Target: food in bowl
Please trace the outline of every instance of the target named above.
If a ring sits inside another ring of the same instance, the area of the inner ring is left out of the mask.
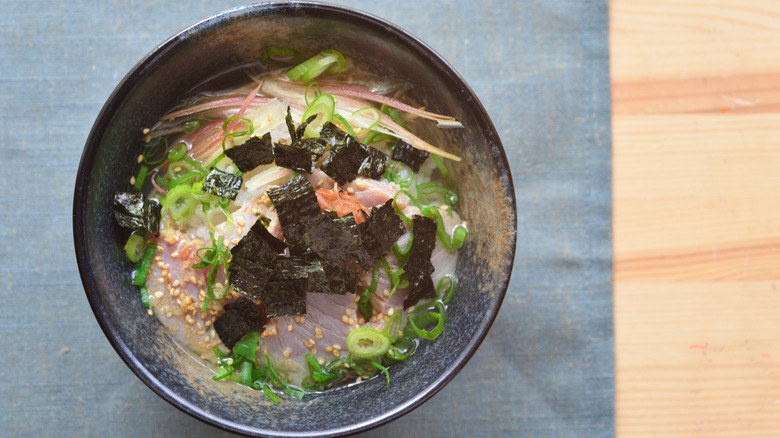
[[[125,247],[127,258],[137,264],[132,281],[139,289],[141,300],[184,348],[215,368],[214,380],[234,381],[261,391],[276,402],[280,393],[295,397],[374,377],[390,379],[387,367],[412,355],[421,339],[434,340],[443,331],[447,304],[457,285],[455,270],[457,251],[468,236],[467,225],[456,212],[459,190],[447,167],[461,160],[413,134],[417,125],[434,122],[445,129],[461,126],[453,117],[430,113],[389,97],[402,86],[367,74],[336,50],[328,49],[307,58],[288,48],[270,47],[264,52],[260,63],[246,70],[252,80],[219,91],[209,90],[196,93],[144,131],[145,141],[139,147],[138,172],[130,181],[131,189],[114,195],[115,220],[132,231]],[[275,66],[295,60],[288,68]]]

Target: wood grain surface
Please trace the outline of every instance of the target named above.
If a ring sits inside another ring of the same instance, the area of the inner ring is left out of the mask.
[[[610,2],[610,45],[613,100],[615,299],[617,433],[623,437],[767,437],[780,435],[780,198],[780,2],[768,0],[667,1],[617,0]]]

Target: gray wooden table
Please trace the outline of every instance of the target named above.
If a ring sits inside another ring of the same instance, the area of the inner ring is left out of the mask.
[[[614,359],[612,325],[611,152],[606,1],[463,1],[338,1],[385,18],[417,35],[450,61],[479,95],[501,135],[512,169],[518,197],[519,243],[511,287],[495,325],[470,363],[440,394],[410,414],[364,436],[544,436],[614,436]],[[6,341],[0,359],[0,436],[217,436],[226,434],[191,418],[159,399],[126,368],[98,328],[83,292],[74,259],[71,222],[73,184],[82,146],[104,100],[134,63],[164,39],[195,21],[240,3],[227,1],[48,1],[16,2],[1,0],[0,5],[0,275],[0,337]]]

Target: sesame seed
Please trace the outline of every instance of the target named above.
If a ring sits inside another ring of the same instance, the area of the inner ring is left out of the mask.
[[[179,254],[180,255],[179,251],[174,251],[171,255],[172,258],[178,258]]]
[[[194,320],[188,313],[185,317],[185,321],[189,324],[191,325],[194,324],[195,321]]]
[[[158,284],[162,284],[164,281],[164,279],[162,278],[158,278],[157,281]]]
[[[357,188],[362,189],[363,189],[367,186],[362,182],[356,182],[355,184]]]
[[[203,326],[199,321],[197,324],[196,322],[196,326],[199,330],[203,330]]]
[[[245,221],[241,220],[239,220],[238,223],[238,225],[242,227],[246,225]]]
[[[327,352],[331,352],[334,350],[330,347],[325,347],[325,351]]]
[[[387,314],[388,316],[392,316],[394,313],[395,309],[391,307],[388,311]]]
[[[140,163],[144,162],[143,161],[143,155],[139,155],[137,158],[137,162]]]
[[[300,318],[301,324],[305,324],[306,320],[305,316],[301,315]]]
[[[134,185],[136,180],[135,176],[131,176],[130,181],[129,181],[131,185]]]
[[[164,253],[165,251],[164,247],[162,245],[158,245],[157,247],[157,251],[160,253]]]
[[[332,353],[334,356],[339,357],[340,357],[340,353],[341,354],[339,350],[333,350]]]
[[[340,350],[343,348],[338,344],[333,344],[333,349],[336,350]]]
[[[163,262],[159,261],[158,260],[157,265],[158,267],[163,268],[164,268],[165,264]]]
[[[354,194],[355,192],[355,191],[352,187],[348,187],[347,190],[348,193],[350,194]]]
[[[238,227],[236,231],[237,235],[242,235],[243,233],[243,229],[240,227]]]
[[[210,327],[212,324],[211,320],[207,320],[206,322],[205,320],[205,325],[206,327]]]
[[[173,316],[173,312],[172,311],[168,311],[166,314],[167,317],[170,318]]]
[[[144,128],[142,132],[144,135],[149,134],[150,130],[149,128]]]
[[[148,315],[152,316],[153,314],[153,312],[150,308],[147,313],[148,313]]]
[[[228,358],[226,361],[226,362],[228,365],[232,365],[234,361],[232,358]]]
[[[321,187],[324,183],[324,180],[319,180],[316,184],[317,187]]]
[[[351,316],[352,314],[352,313],[351,309],[347,308],[345,310],[345,315],[347,316]]]
[[[292,352],[290,348],[288,347],[289,348],[285,348],[284,352],[283,350],[283,355],[285,358],[289,358],[290,357]]]
[[[357,383],[361,383],[363,379],[361,378],[363,377],[359,376],[357,377],[355,382]]]
[[[358,324],[362,325],[366,323],[365,319],[361,317],[360,319],[359,317]]]
[[[348,324],[351,325],[355,323],[355,322],[353,318],[349,318],[348,320]]]
[[[390,291],[386,289],[383,290],[383,294],[385,297],[389,297],[390,295]]]
[[[345,324],[348,324],[348,317],[345,315],[343,315],[341,319]]]
[[[175,288],[176,287],[177,287],[181,284],[180,280],[176,279],[178,280],[172,281],[174,282],[170,285]]]
[[[163,294],[161,291],[158,291],[154,293],[154,297],[160,299],[158,298],[162,298]]]
[[[171,295],[174,297],[178,297],[180,295],[181,291],[180,289],[174,289],[171,291]]]
[[[317,353],[317,349],[318,348],[315,347],[311,348],[311,353],[312,355],[316,355]]]
[[[288,333],[289,332],[293,331],[293,326],[292,324],[288,324],[287,329]]]

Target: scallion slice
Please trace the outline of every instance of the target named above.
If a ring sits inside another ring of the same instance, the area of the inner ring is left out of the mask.
[[[291,69],[287,73],[288,78],[293,81],[307,83],[314,79],[324,72],[333,73],[338,73],[344,70],[346,62],[342,54],[335,50],[331,49],[327,49]]]
[[[368,327],[362,327],[351,331],[347,338],[347,347],[349,351],[353,356],[361,358],[369,358],[383,355],[389,350],[391,343],[389,338],[383,333],[375,329]]]
[[[137,263],[143,258],[146,247],[146,241],[143,235],[139,233],[132,233],[126,243],[124,248],[125,248],[126,255],[129,261],[133,263]]]
[[[442,332],[444,328],[445,314],[444,304],[440,301],[435,301],[431,303],[419,305],[414,311],[409,314],[408,321],[419,337],[431,340],[436,339]],[[425,329],[435,322],[435,326],[429,330]]]
[[[236,356],[242,357],[246,359],[250,365],[256,361],[256,352],[258,344],[258,331],[253,331],[244,336],[233,348],[233,354]]]
[[[302,120],[304,121],[308,120],[311,116],[317,114],[317,118],[306,126],[305,133],[305,138],[310,138],[317,137],[320,129],[322,125],[332,120],[334,115],[335,101],[331,95],[327,94],[319,94],[311,103],[304,112]]]
[[[147,276],[153,260],[154,255],[157,249],[157,244],[149,244],[145,250],[143,258],[140,263],[134,274],[133,283],[134,286],[145,286]]]
[[[141,191],[143,187],[148,171],[148,166],[142,164],[136,177],[133,187],[136,191]]]

